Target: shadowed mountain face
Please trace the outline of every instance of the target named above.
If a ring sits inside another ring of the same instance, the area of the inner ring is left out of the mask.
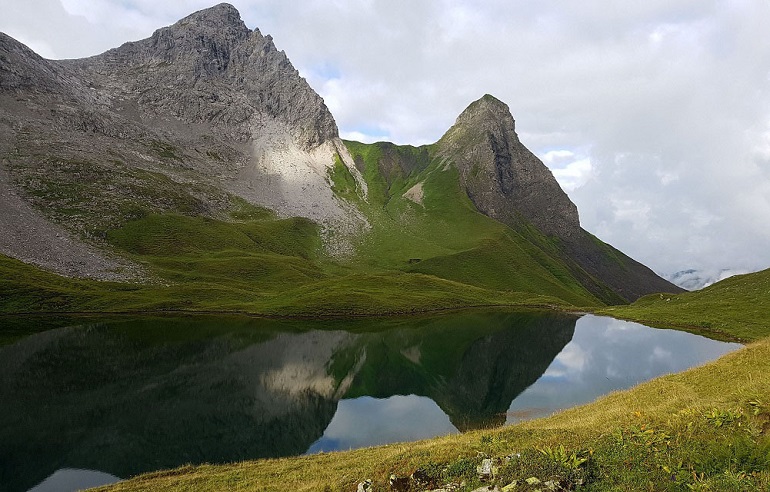
[[[197,320],[145,320],[63,328],[35,334],[0,349],[0,395],[5,409],[0,416],[0,481],[12,490],[26,490],[62,467],[99,470],[121,477],[186,463],[221,462],[301,454],[325,432],[340,399],[366,395],[384,398],[398,394],[426,395],[436,401],[459,429],[501,424],[513,398],[538,378],[572,336],[575,319],[550,315],[495,313],[420,320],[341,324],[342,330],[309,331],[302,324],[219,319]]]

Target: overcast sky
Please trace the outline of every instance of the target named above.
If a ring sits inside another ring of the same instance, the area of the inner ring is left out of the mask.
[[[380,140],[417,145],[436,141],[470,102],[489,92],[510,105],[521,141],[547,164],[578,207],[583,227],[664,275],[692,267],[712,272],[725,268],[746,271],[770,268],[770,33],[770,3],[766,0],[648,0],[630,3],[606,0],[493,0],[472,2],[468,0],[232,0],[248,27],[269,35],[327,102],[344,137],[367,141]],[[0,30],[22,41],[46,58],[84,57],[151,35],[153,31],[216,1],[186,0],[0,0]]]

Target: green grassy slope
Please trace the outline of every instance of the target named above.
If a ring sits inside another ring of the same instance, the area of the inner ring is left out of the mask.
[[[150,284],[120,284],[61,278],[5,257],[0,257],[0,312],[98,312],[172,310],[205,311],[235,311],[274,315],[304,316],[393,314],[472,306],[513,305],[601,306],[601,302],[582,287],[549,249],[549,240],[531,231],[515,231],[477,212],[459,185],[455,168],[431,157],[431,148],[347,142],[366,180],[369,193],[365,200],[355,180],[340,160],[328,171],[332,189],[342,198],[356,203],[373,227],[359,239],[355,257],[340,261],[325,256],[317,225],[302,218],[278,219],[270,212],[230,197],[229,220],[213,219],[185,211],[158,213],[143,212],[102,234],[114,250],[143,266],[152,278]],[[418,183],[423,195],[414,202],[402,195]]]
[[[332,190],[342,199],[355,203],[372,226],[357,239],[355,256],[344,259],[326,257],[317,225],[302,218],[278,219],[270,212],[228,195],[223,201],[225,209],[211,216],[184,208],[151,212],[146,210],[118,221],[117,226],[99,233],[115,251],[143,266],[153,279],[149,284],[114,284],[61,278],[1,257],[0,312],[101,312],[153,310],[226,311],[298,316],[391,314],[474,306],[503,305],[556,305],[564,307],[595,307],[623,301],[611,289],[566,259],[557,241],[524,224],[515,230],[478,212],[460,185],[457,169],[449,162],[435,156],[435,146],[419,147],[345,142],[368,186],[367,197],[340,158],[327,172]]]
[[[305,219],[277,219],[256,214],[257,218],[233,222],[177,215],[149,215],[108,232],[107,237],[114,247],[145,267],[154,276],[151,284],[126,284],[64,278],[0,255],[0,313],[57,312],[120,312],[165,310],[206,311],[233,311],[272,315],[319,316],[390,314],[487,305],[568,305],[556,297],[530,292],[501,292],[422,274],[375,268],[352,269],[332,263],[323,258],[316,226]]]
[[[369,201],[361,206],[373,227],[358,248],[357,262],[371,267],[421,273],[496,291],[536,292],[557,297],[575,305],[596,305],[600,302],[577,282],[566,266],[547,245],[548,241],[534,230],[514,230],[478,212],[460,186],[456,168],[432,156],[432,146],[417,147],[345,142],[369,186]],[[403,195],[415,186],[421,189],[421,199],[414,200]]]
[[[728,338],[747,341],[759,339],[770,334],[770,273],[769,269],[759,272],[731,277],[698,291],[676,294],[656,294],[643,297],[630,305],[606,308],[598,312],[616,317],[644,322],[649,324],[664,325],[683,328],[702,333],[713,338]]]

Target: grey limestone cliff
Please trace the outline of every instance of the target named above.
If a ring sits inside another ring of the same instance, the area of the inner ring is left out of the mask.
[[[570,237],[577,233],[580,227],[577,209],[560,187],[548,168],[520,142],[515,130],[515,123],[507,105],[490,95],[485,95],[462,112],[456,121],[439,142],[442,155],[450,157],[459,170],[461,182],[472,201],[481,212],[514,227],[520,225],[523,219],[533,224],[545,233],[561,237]]]
[[[159,29],[148,39],[128,43],[99,55],[85,59],[62,61],[63,65],[80,74],[96,90],[108,96],[111,106],[122,114],[137,117],[142,120],[173,119],[187,123],[201,124],[223,136],[241,141],[249,140],[262,127],[276,120],[289,132],[300,147],[308,150],[338,136],[336,123],[322,99],[299,74],[282,51],[277,50],[270,36],[263,36],[258,29],[250,30],[232,5],[225,3],[188,15],[171,26]]]
[[[94,262],[94,246],[104,248],[105,232],[148,213],[177,213],[227,219],[230,208],[240,199],[275,210],[281,216],[304,216],[319,223],[324,231],[337,229],[336,239],[325,244],[331,253],[346,251],[345,238],[366,225],[358,210],[334,196],[327,179],[337,155],[357,173],[338,137],[337,125],[325,104],[268,36],[246,27],[235,7],[223,3],[192,14],[174,24],[157,30],[152,36],[85,59],[48,61],[6,34],[0,36],[0,209],[21,232],[29,221],[15,214],[21,202],[35,219],[39,247],[30,248],[22,233],[9,235],[0,244],[0,252],[66,275],[116,279],[135,276],[136,267],[104,259]],[[59,238],[63,237],[76,253],[65,269],[50,260],[62,249]]]
[[[479,211],[528,235],[526,229],[532,225],[542,234],[551,238],[551,246],[583,286],[600,299],[609,303],[633,301],[643,295],[655,292],[680,292],[680,288],[663,279],[648,268],[601,241],[581,228],[577,208],[560,186],[548,168],[521,143],[515,131],[515,123],[508,106],[489,94],[470,104],[460,115],[455,123],[438,142],[438,155],[455,165],[460,175],[460,184]]]

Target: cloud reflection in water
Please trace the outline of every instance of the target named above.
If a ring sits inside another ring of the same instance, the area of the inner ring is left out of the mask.
[[[616,390],[624,389],[665,374],[679,372],[719,357],[740,347],[733,343],[719,343],[706,338],[679,331],[652,329],[639,324],[608,318],[586,315],[578,320],[572,340],[553,361],[541,378],[515,399],[509,409],[507,423],[547,415],[555,411],[593,401],[600,396]]]
[[[396,395],[383,399],[363,397],[339,401],[337,412],[324,433],[323,437],[317,441],[309,448],[308,453],[325,451],[351,449],[388,443],[419,440],[458,432],[447,416],[431,398],[412,395]]]

